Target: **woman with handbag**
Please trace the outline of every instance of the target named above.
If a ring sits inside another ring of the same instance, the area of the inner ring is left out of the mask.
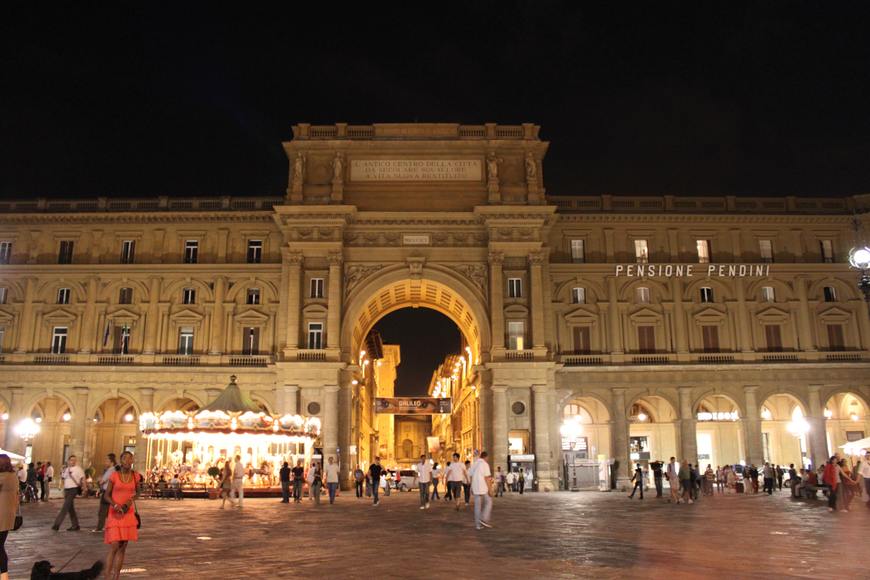
[[[106,493],[110,506],[109,516],[105,529],[104,543],[111,545],[107,559],[106,572],[106,578],[110,580],[118,580],[122,569],[128,542],[138,540],[139,519],[134,502],[138,495],[138,475],[132,470],[133,454],[128,451],[121,453],[120,462],[120,470],[115,471],[110,475]]]
[[[5,542],[10,530],[18,529],[21,525],[20,520],[16,523],[16,516],[20,507],[19,500],[19,482],[9,456],[5,454],[0,454],[0,580],[8,580],[8,557],[5,548]]]

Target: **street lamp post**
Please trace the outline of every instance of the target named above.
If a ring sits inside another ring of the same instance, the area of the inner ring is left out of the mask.
[[[31,455],[27,452],[27,448],[32,440],[38,435],[41,429],[40,425],[30,417],[29,417],[22,420],[15,426],[14,431],[17,437],[18,437],[25,443],[25,462],[29,463],[31,459]]]
[[[852,267],[860,271],[860,275],[858,285],[864,296],[865,301],[868,306],[868,313],[870,313],[870,247],[866,246],[852,248],[849,254],[849,262]]]

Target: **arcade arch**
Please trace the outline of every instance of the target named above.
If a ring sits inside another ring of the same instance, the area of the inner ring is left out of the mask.
[[[718,466],[738,464],[745,455],[743,448],[743,441],[741,425],[741,414],[738,403],[724,394],[710,394],[701,399],[696,406],[696,431],[698,460],[703,470],[709,463],[715,470]]]
[[[849,391],[844,391],[832,394],[825,403],[826,435],[829,455],[841,450],[841,446],[851,441],[856,441],[870,435],[870,408],[864,398],[856,393]]]
[[[792,462],[796,465],[806,465],[810,462],[809,435],[810,426],[806,419],[807,410],[799,399],[793,395],[786,393],[777,393],[769,396],[762,402],[761,407],[763,456],[765,461],[781,465],[788,465]]]
[[[129,450],[136,453],[137,449],[138,425],[139,414],[135,404],[125,397],[108,398],[98,406],[93,417],[93,427],[89,431],[89,447],[92,451],[92,458],[95,466],[101,466],[108,453],[119,455],[121,451]]]
[[[72,429],[71,422],[74,417],[75,410],[67,399],[57,394],[48,394],[42,396],[31,404],[25,414],[39,425],[39,431],[30,443],[30,456],[33,461],[50,461],[55,465],[61,465],[66,459],[70,453],[70,442]],[[28,456],[26,444],[24,456]]]
[[[672,404],[664,398],[656,395],[646,395],[636,398],[629,407],[628,417],[629,423],[629,457],[631,463],[640,462],[644,465],[648,462],[660,459],[666,462],[669,457],[678,456],[677,437],[677,425],[678,415]]]

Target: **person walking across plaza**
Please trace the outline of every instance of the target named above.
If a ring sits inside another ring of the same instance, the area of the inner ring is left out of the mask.
[[[221,470],[220,481],[220,496],[222,500],[220,509],[225,509],[226,502],[229,501],[231,505],[235,505],[230,496],[232,488],[232,479],[233,475],[232,466],[229,460],[226,460]]]
[[[282,498],[281,503],[289,503],[291,480],[290,482],[291,472],[288,462],[284,462],[279,472],[279,479],[282,490]]]
[[[496,488],[496,497],[503,497],[505,489],[505,475],[500,466],[498,466],[497,471],[495,476]]]
[[[863,479],[863,483],[867,499],[866,506],[870,509],[870,451],[865,453],[864,460],[861,464],[857,474]]]
[[[8,557],[5,545],[9,531],[14,530],[14,523],[19,505],[19,483],[10,458],[7,454],[0,454],[0,580],[8,580]]]
[[[324,469],[324,473],[330,505],[334,504],[337,491],[339,487],[339,467],[332,456],[330,456]]]
[[[525,473],[523,468],[520,468],[518,478],[518,490],[520,495],[524,495],[525,483]]]
[[[71,454],[61,475],[64,495],[64,503],[52,527],[53,531],[58,531],[67,514],[70,516],[71,526],[67,531],[78,531],[80,528],[78,518],[75,509],[75,499],[84,488],[85,482],[85,474],[83,470],[77,463],[77,457]]]
[[[652,462],[649,466],[653,473],[654,484],[656,489],[656,498],[661,498],[663,493],[663,469],[664,465],[661,460],[657,460]]]
[[[54,468],[50,462],[46,462],[44,469],[44,476],[41,493],[41,500],[46,501],[50,500],[50,484],[52,483],[54,474]]]
[[[836,511],[838,489],[840,482],[839,456],[836,454],[830,458],[825,466],[823,473],[823,483],[829,487],[828,502],[829,513]]]
[[[762,470],[763,478],[763,491],[769,495],[772,495],[773,491],[775,477],[775,473],[774,469],[769,462],[765,462]]]
[[[640,500],[644,500],[644,476],[641,463],[636,464],[636,468],[631,480],[634,484],[632,492],[628,497],[631,499],[634,497],[635,493],[639,488],[640,492]]]
[[[464,497],[464,502],[466,509],[470,503],[471,482],[469,473],[470,473],[471,462],[467,460],[464,462],[465,472],[465,477],[462,484]]]
[[[320,505],[320,499],[323,481],[319,464],[316,462],[312,462],[309,468],[307,479],[309,486],[309,499],[313,499],[315,505]]]
[[[776,483],[779,491],[782,491],[785,471],[782,466],[776,464],[775,469],[775,473]]]
[[[139,475],[132,470],[133,454],[127,450],[121,454],[119,471],[112,468],[105,493],[108,497],[111,509],[105,529],[104,542],[110,546],[106,567],[106,578],[110,580],[118,580],[122,570],[127,548],[129,542],[138,540],[138,533],[139,521],[136,514],[135,500],[138,496]]]
[[[429,488],[431,483],[432,470],[431,466],[427,460],[425,455],[420,455],[420,461],[416,466],[418,477],[418,482],[420,498],[420,509],[428,509],[430,506]]]
[[[712,496],[714,492],[714,486],[716,482],[716,472],[712,468],[711,464],[708,464],[703,476],[704,494],[708,496]]]
[[[435,462],[433,466],[432,475],[432,486],[430,498],[433,501],[442,499],[439,491],[439,487],[441,480],[443,471],[439,463]]]
[[[460,461],[460,457],[458,453],[453,453],[453,460],[448,467],[446,477],[447,481],[448,493],[453,500],[455,505],[455,510],[459,510],[462,497],[462,486],[467,477],[467,471],[464,464]]]
[[[304,473],[303,460],[300,459],[292,470],[293,480],[293,497],[295,503],[301,503],[302,499],[303,486],[304,482]]]
[[[373,505],[378,506],[380,502],[379,495],[381,476],[383,472],[383,469],[380,463],[380,457],[376,456],[374,461],[369,468],[369,474],[373,483],[372,491],[373,497]]]
[[[682,489],[682,498],[676,502],[679,503],[684,502],[691,505],[693,502],[693,489],[694,484],[692,480],[691,469],[691,465],[686,462],[680,465],[678,475],[680,486]]]
[[[674,457],[671,457],[666,469],[666,476],[669,483],[669,491],[670,495],[669,499],[669,503],[679,503],[679,484],[678,469]]]
[[[474,497],[474,516],[476,529],[479,530],[483,527],[492,528],[491,520],[493,484],[491,470],[489,465],[486,459],[488,455],[486,451],[482,451],[470,469],[469,474],[471,481],[471,490]]]
[[[239,508],[243,508],[244,492],[244,481],[245,471],[241,461],[241,457],[236,454],[233,469],[233,477],[231,493],[231,498],[235,495],[235,507]]]
[[[110,505],[106,496],[106,492],[111,474],[116,470],[117,464],[115,453],[108,453],[104,467],[104,471],[100,479],[99,485],[101,493],[99,504],[97,527],[92,532],[102,532],[108,515]]]
[[[365,474],[361,468],[358,464],[353,474],[356,496],[357,500],[363,497],[363,487],[365,479]]]

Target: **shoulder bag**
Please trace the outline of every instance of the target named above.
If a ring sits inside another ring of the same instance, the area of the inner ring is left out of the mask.
[[[21,506],[19,502],[18,506],[17,511],[14,522],[13,531],[18,530],[22,527],[23,523],[23,517],[21,513]]]

